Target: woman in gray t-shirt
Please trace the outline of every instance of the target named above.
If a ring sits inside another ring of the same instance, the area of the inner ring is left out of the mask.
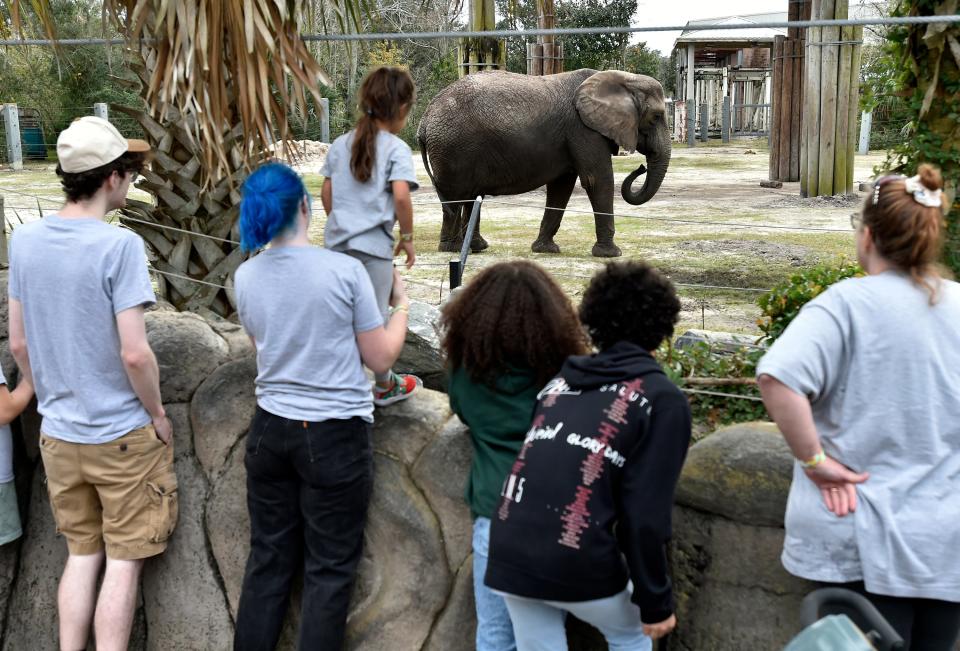
[[[363,532],[372,479],[372,457],[369,437],[373,411],[372,397],[363,364],[375,371],[389,370],[402,348],[407,326],[407,296],[399,276],[394,280],[391,304],[395,310],[385,326],[364,266],[354,258],[311,245],[307,235],[311,203],[301,179],[286,165],[268,164],[255,171],[244,184],[240,220],[242,248],[252,251],[270,246],[239,267],[234,278],[239,317],[257,352],[256,411],[246,441],[247,499],[251,525],[251,543],[236,622],[235,649],[273,649],[279,637],[294,576],[303,561],[304,574],[299,649],[341,648],[353,579],[362,548]]]
[[[868,276],[841,281],[806,305],[762,360],[757,369],[763,400],[797,459],[786,512],[783,564],[792,574],[815,581],[846,586],[867,595],[913,649],[952,651],[960,624],[960,490],[960,284],[940,278],[936,266],[943,244],[942,177],[932,166],[922,165],[916,177],[889,176],[877,180],[860,214],[854,217],[858,258]]]

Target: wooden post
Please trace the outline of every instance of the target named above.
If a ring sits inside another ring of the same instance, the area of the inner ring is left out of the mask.
[[[792,59],[793,93],[791,100],[791,144],[790,167],[788,181],[799,181],[800,177],[801,145],[802,136],[803,112],[804,75],[805,37],[794,41],[794,58]],[[798,30],[801,34],[805,34],[805,30]]]
[[[793,58],[797,41],[793,40],[788,40],[784,42],[781,77],[782,85],[780,97],[775,97],[774,102],[780,104],[779,116],[779,175],[777,180],[786,181],[792,180],[790,176],[791,143],[792,123],[792,109],[793,95],[795,91],[793,84]]]
[[[834,194],[846,194],[851,190],[846,184],[848,164],[852,164],[852,159],[848,159],[848,148],[850,124],[849,111],[851,101],[857,101],[851,95],[851,80],[850,75],[853,46],[849,42],[853,40],[853,27],[845,26],[841,28],[840,41],[845,43],[840,45],[838,67],[837,114],[834,160]]]
[[[526,74],[532,76],[533,74],[533,52],[534,44],[530,42],[526,42]]]
[[[538,43],[534,45],[533,68],[533,73],[535,76],[539,76],[543,74],[543,44]]]
[[[769,149],[768,176],[769,180],[779,180],[781,176],[779,164],[780,160],[780,115],[782,111],[782,94],[784,62],[784,46],[785,36],[775,36],[773,46],[771,60],[771,65],[773,72],[772,112],[773,116],[769,132],[770,145]]]
[[[838,47],[835,43],[839,40],[840,32],[839,27],[824,27],[822,36],[821,85],[820,109],[821,113],[821,133],[819,150],[818,195],[829,196],[834,194],[834,153],[836,142],[838,59]],[[822,0],[825,20],[835,18],[837,7],[847,0]]]
[[[723,97],[721,132],[721,139],[723,143],[730,143],[731,111],[730,97],[728,96]]]
[[[469,61],[468,74],[475,74],[479,69],[478,62],[479,64],[478,54],[473,44],[472,43],[469,52]]]
[[[856,145],[856,115],[859,108],[860,75],[862,52],[863,26],[856,26],[853,30],[853,38],[854,42],[851,61],[850,80],[850,92],[849,115],[848,119],[849,127],[847,147],[849,160],[847,171],[846,185],[848,193],[853,191],[854,175],[854,152]]]
[[[14,171],[18,171],[23,169],[22,145],[21,146],[19,123],[19,110],[17,104],[3,104],[3,113],[6,136],[7,154],[9,164]]]
[[[709,105],[707,102],[703,102],[700,107],[701,139],[704,143],[708,141],[709,129]]]
[[[820,86],[821,70],[820,45],[823,28],[811,27],[808,31],[808,38],[806,46],[806,80],[804,98],[805,137],[803,139],[804,146],[802,150],[806,163],[801,170],[801,197],[818,196],[819,166],[819,146],[821,125],[820,106]],[[830,0],[813,0],[812,16],[823,20],[822,3]]]
[[[554,52],[554,44],[550,42],[543,42],[543,74],[546,75],[553,74]]]

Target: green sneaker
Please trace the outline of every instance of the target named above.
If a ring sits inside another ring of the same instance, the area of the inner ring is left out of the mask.
[[[382,390],[375,384],[373,389],[374,395],[373,401],[376,406],[383,407],[407,399],[422,386],[422,380],[417,376],[410,374],[397,374],[391,372],[391,378],[393,382],[393,386],[387,390]]]

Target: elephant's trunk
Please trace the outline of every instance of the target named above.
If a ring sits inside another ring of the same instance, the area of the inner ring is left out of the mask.
[[[665,177],[671,157],[671,149],[669,135],[664,125],[657,133],[657,146],[645,152],[647,166],[641,165],[627,176],[621,187],[621,193],[624,200],[631,205],[641,205],[650,200],[658,191]],[[644,173],[648,174],[642,187],[635,192],[632,188],[633,182]]]

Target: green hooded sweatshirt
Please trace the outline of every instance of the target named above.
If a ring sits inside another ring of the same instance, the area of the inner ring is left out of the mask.
[[[499,504],[502,485],[522,445],[536,406],[536,397],[540,389],[532,370],[512,369],[499,377],[493,387],[472,380],[464,368],[455,368],[449,377],[448,392],[451,408],[470,429],[473,459],[464,497],[470,507],[473,517],[491,517]]]

